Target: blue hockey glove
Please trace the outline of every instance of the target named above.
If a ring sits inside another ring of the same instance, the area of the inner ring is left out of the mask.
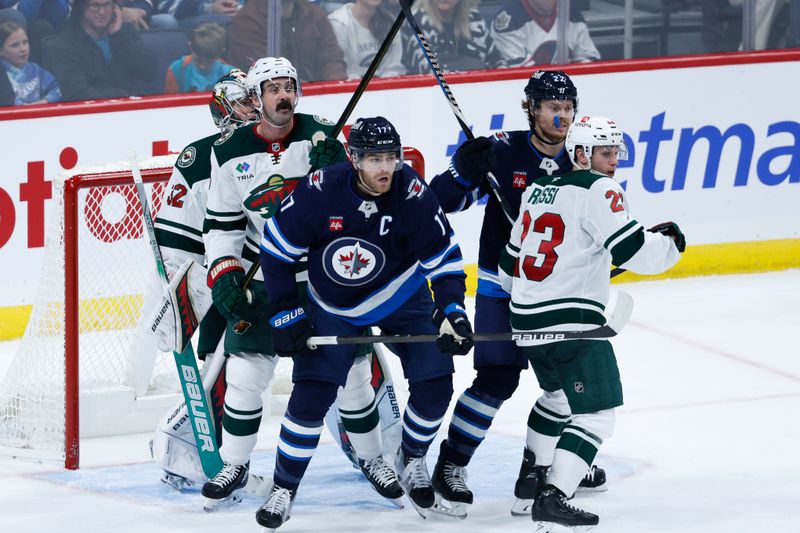
[[[438,307],[433,311],[432,320],[434,324],[439,331],[440,335],[436,342],[438,349],[443,353],[457,355],[466,355],[474,345],[472,328],[464,309],[460,304],[455,303],[451,303],[442,310]]]
[[[674,241],[677,248],[680,253],[685,252],[686,242],[685,237],[676,223],[670,221],[668,222],[660,223],[647,230],[650,232],[659,233],[671,237]]]
[[[309,162],[311,166],[310,172],[312,172],[338,162],[346,160],[346,155],[344,147],[339,141],[332,137],[326,137],[311,148],[309,155]]]
[[[236,321],[243,320],[252,322],[257,319],[257,309],[254,303],[254,296],[251,291],[243,287],[245,276],[245,272],[237,258],[230,256],[224,256],[213,262],[208,271],[207,280],[208,285],[211,289],[213,303],[224,317],[230,321]]]
[[[301,305],[290,309],[282,309],[268,320],[272,329],[273,344],[276,354],[282,357],[290,357],[307,354],[311,351],[306,342],[313,332],[313,328],[309,322],[305,310]]]
[[[478,137],[474,139],[465,141],[456,151],[451,159],[450,170],[458,184],[465,189],[471,190],[479,186],[482,181],[495,164],[495,158],[491,148],[492,143],[486,137]]]

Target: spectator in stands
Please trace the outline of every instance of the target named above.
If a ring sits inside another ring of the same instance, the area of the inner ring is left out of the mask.
[[[333,80],[341,80],[347,78],[347,67],[330,23],[323,8],[306,0],[281,0],[281,55],[290,60],[297,70],[302,81]],[[241,10],[235,15],[229,31],[229,61],[235,66],[244,70],[265,54],[268,22],[267,0],[249,0]]]
[[[176,28],[178,24],[174,16],[166,13],[157,13],[152,0],[116,0],[116,3],[121,7],[123,22],[131,25],[138,30],[144,31],[152,29]]]
[[[416,0],[414,7],[420,28],[436,53],[440,63],[445,70],[473,70],[486,68],[486,59],[490,41],[486,22],[477,8],[478,0]],[[406,43],[406,60],[409,65],[409,71],[415,73],[428,73],[430,68],[416,40],[410,38]]]
[[[783,6],[786,0],[756,0],[755,5],[755,35],[754,50],[762,50],[767,49],[776,16]],[[731,6],[741,9],[744,0],[729,0]],[[741,43],[738,50],[742,50]]]
[[[490,35],[493,41],[492,60],[498,66],[526,66],[552,64],[556,59],[557,28],[556,23],[558,8],[558,0],[508,0],[507,4],[494,18],[490,26]],[[567,38],[570,62],[586,62],[600,59],[600,54],[590,37],[587,24],[570,19],[567,29]]]
[[[384,0],[356,0],[355,2],[345,4],[333,12],[328,17],[347,66],[347,79],[359,79],[363,76],[376,54],[391,26],[396,15],[391,15],[383,8]],[[401,76],[407,72],[402,60],[403,53],[401,36],[397,35],[376,72],[377,77]]]
[[[70,10],[70,0],[0,0],[0,22],[8,20],[15,22],[26,30],[29,37],[31,60],[37,62],[42,62],[41,45],[42,39],[60,30],[64,25]]]
[[[177,20],[180,26],[188,29],[192,29],[206,22],[214,22],[223,26],[230,25],[233,17],[244,4],[245,0],[160,0],[158,4],[158,12],[172,14]]]
[[[26,30],[15,22],[6,21],[0,23],[0,62],[14,93],[14,100],[11,105],[22,105],[55,102],[61,100],[61,93],[55,77],[49,72],[37,64],[29,61],[30,51]]]
[[[219,59],[225,51],[226,39],[226,29],[218,24],[214,23],[204,23],[193,30],[189,42],[190,54],[173,62],[167,70],[165,86],[165,93],[186,92],[193,92],[211,90],[216,82],[223,76],[230,72],[231,67]]]
[[[53,65],[45,65],[51,68],[59,82],[65,100],[107,98],[140,94],[143,88],[155,81],[155,55],[144,46],[136,30],[129,24],[123,24],[121,8],[112,0],[75,0],[68,24],[53,44],[51,57]]]

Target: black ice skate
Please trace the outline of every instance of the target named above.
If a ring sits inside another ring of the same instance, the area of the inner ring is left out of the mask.
[[[270,494],[266,501],[257,511],[255,516],[258,524],[264,527],[267,532],[272,532],[289,520],[295,494],[292,490],[281,487],[278,485],[274,485]]]
[[[401,486],[405,493],[409,498],[416,511],[424,518],[427,518],[428,510],[434,505],[435,501],[434,491],[432,487],[429,474],[427,468],[425,457],[416,458],[412,457],[406,457],[401,448],[396,452],[396,469],[399,474],[398,478]]]
[[[523,453],[523,458],[518,478],[515,484],[514,493],[516,500],[512,506],[511,515],[519,517],[526,517],[530,515],[531,509],[536,493],[544,484],[549,466],[535,466],[535,454],[526,447]]]
[[[594,465],[592,465],[586,475],[581,481],[576,491],[576,494],[599,492],[607,491],[606,474],[604,470]]]
[[[585,531],[599,523],[599,516],[582,510],[569,504],[566,495],[553,485],[545,485],[538,493],[532,507],[531,515],[535,525],[534,532],[539,533],[547,533],[557,531],[571,530],[575,532]]]
[[[403,507],[401,499],[404,494],[403,490],[400,485],[396,474],[382,456],[377,457],[369,460],[359,460],[359,466],[363,473],[374,489],[382,496],[401,508]]]
[[[221,471],[213,478],[205,483],[202,488],[202,494],[206,499],[204,506],[204,510],[211,511],[223,505],[238,503],[242,500],[241,493],[247,483],[249,475],[249,462],[244,465],[233,465],[226,462]]]
[[[440,458],[435,467],[432,478],[432,485],[435,492],[435,502],[433,510],[438,513],[462,519],[467,517],[467,506],[473,503],[473,494],[466,485],[467,472],[466,468]]]

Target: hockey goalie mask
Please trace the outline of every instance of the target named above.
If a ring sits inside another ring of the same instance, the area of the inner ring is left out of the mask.
[[[239,69],[235,69],[219,79],[212,88],[212,99],[209,106],[214,123],[224,134],[244,124],[252,122],[257,118],[249,91],[245,84],[246,74]]]
[[[626,160],[628,154],[622,131],[613,121],[605,117],[597,116],[584,116],[570,126],[566,138],[565,147],[572,162],[577,166],[579,165],[576,159],[576,151],[579,146],[584,152],[590,161],[595,147],[612,147],[616,149],[618,160]]]
[[[394,172],[399,171],[403,166],[402,145],[399,135],[394,127],[386,118],[380,116],[372,118],[362,118],[357,120],[350,130],[348,141],[348,149],[351,161],[356,169],[371,170],[364,167],[369,164],[366,154],[394,154]]]
[[[247,74],[246,80],[246,84],[253,98],[256,109],[259,113],[263,113],[263,103],[262,99],[264,88],[263,86],[265,81],[273,82],[271,85],[271,90],[292,90],[295,95],[292,111],[293,113],[299,101],[301,94],[301,84],[295,68],[289,60],[283,57],[267,57],[258,60],[251,66]],[[291,85],[282,86],[272,80],[279,80],[279,78],[287,78],[291,81]]]

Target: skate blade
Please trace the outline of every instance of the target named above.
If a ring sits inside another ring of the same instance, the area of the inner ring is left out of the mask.
[[[166,474],[159,480],[164,484],[180,492],[185,488],[191,488],[194,484],[191,480],[170,474]]]
[[[409,496],[408,499],[411,503],[411,504],[414,509],[423,519],[427,519],[431,509],[429,508],[425,508],[418,505]]]
[[[261,529],[262,533],[275,533],[279,527],[286,524],[289,520],[291,516],[287,515],[286,519],[282,522],[280,526],[273,528],[264,526],[263,525]]]
[[[523,499],[517,498],[512,506],[511,515],[515,517],[531,517],[531,508],[533,504],[534,500],[532,499]]]
[[[585,487],[579,486],[576,490],[575,495],[590,494],[602,492],[606,492],[608,490],[607,483],[603,483],[605,484],[595,487]]]
[[[590,525],[586,526],[568,526],[552,522],[538,521],[534,521],[534,533],[584,533],[593,529],[595,527]]]
[[[403,502],[403,497],[395,498],[390,498],[384,497],[386,500],[395,506],[399,509],[404,509],[405,507],[404,503]]]
[[[469,504],[461,502],[455,502],[447,500],[441,497],[441,495],[437,493],[435,496],[435,502],[431,510],[438,515],[440,515],[463,520],[467,517],[467,510]]]
[[[238,491],[233,493],[229,497],[222,499],[218,499],[206,498],[203,507],[205,512],[215,512],[232,506],[241,502],[242,500],[242,496]]]

